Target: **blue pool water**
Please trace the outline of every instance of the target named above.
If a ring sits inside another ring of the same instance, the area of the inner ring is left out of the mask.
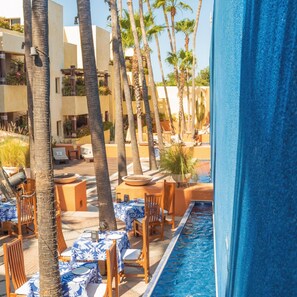
[[[213,232],[212,209],[212,204],[205,202],[196,202],[186,222],[162,272],[152,292],[147,296],[164,297],[170,296],[179,297],[188,297],[192,296],[209,297],[215,296],[214,256],[213,243]]]

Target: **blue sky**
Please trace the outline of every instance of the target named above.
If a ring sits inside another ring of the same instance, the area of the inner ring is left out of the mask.
[[[196,41],[197,41],[196,48],[196,54],[198,58],[198,70],[204,68],[209,65],[209,52],[211,37],[211,32],[210,17],[212,14],[213,4],[213,0],[203,0],[198,31]],[[109,14],[108,7],[104,0],[91,0],[92,23],[109,31],[111,30],[108,26],[107,18]],[[77,10],[76,1],[68,0],[53,0],[56,2],[64,6],[64,25],[66,26],[73,25],[74,18],[77,14]],[[162,58],[164,61],[163,65],[165,73],[165,75],[172,71],[171,67],[166,64],[165,59],[170,49],[167,33],[163,32],[159,37]],[[194,12],[183,12],[178,10],[176,18],[178,20],[185,18],[194,19],[198,4],[198,0],[184,0],[183,2],[191,6]],[[157,54],[153,38],[151,42],[152,54],[152,58],[154,69],[155,82],[161,81],[161,77],[158,66]],[[180,33],[176,34],[177,44],[177,49],[184,48],[184,35]],[[165,24],[163,14],[160,10],[155,12],[156,19],[156,23],[161,24]],[[134,11],[138,11],[138,0],[133,0],[134,7]],[[126,1],[123,0],[123,5],[126,6]],[[146,5],[144,2],[144,8],[146,11]],[[190,46],[192,46],[192,42],[190,39]]]

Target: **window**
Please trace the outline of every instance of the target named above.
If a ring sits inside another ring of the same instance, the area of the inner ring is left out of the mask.
[[[62,125],[61,121],[57,121],[57,136],[62,136]]]
[[[58,95],[60,92],[60,78],[55,78],[55,91]]]

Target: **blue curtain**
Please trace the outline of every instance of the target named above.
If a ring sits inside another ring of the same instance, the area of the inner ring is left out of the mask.
[[[215,0],[213,23],[213,35],[211,59],[212,154],[212,167],[214,184],[215,208],[215,227],[217,282],[218,296],[297,296],[297,130],[297,1],[282,0],[243,0],[239,1]]]

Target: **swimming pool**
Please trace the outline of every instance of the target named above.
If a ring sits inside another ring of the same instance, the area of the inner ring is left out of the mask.
[[[176,232],[155,272],[151,281],[143,297],[153,296],[151,297],[188,297],[192,296],[215,297],[214,255],[213,240],[212,202],[198,202],[196,201],[191,203]]]

